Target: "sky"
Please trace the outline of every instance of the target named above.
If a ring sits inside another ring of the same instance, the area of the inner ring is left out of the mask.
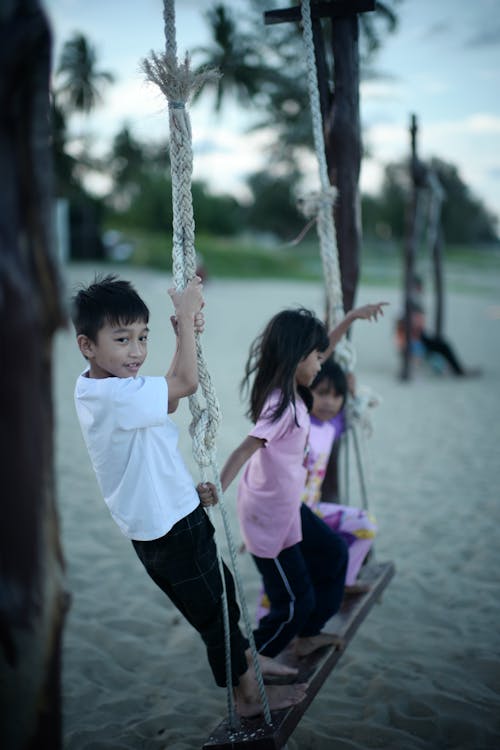
[[[435,156],[455,165],[465,183],[498,219],[500,231],[500,12],[500,0],[403,0],[398,7],[399,27],[395,34],[388,36],[373,65],[380,75],[379,79],[361,84],[360,101],[364,141],[371,155],[362,161],[361,190],[375,193],[380,184],[385,164],[405,158],[409,155],[409,123],[412,112],[418,117],[418,150],[423,160]],[[105,100],[84,125],[75,119],[72,125],[92,133],[96,150],[103,152],[125,122],[138,139],[167,139],[168,117],[165,99],[153,85],[145,82],[139,63],[151,50],[160,51],[164,48],[162,0],[42,0],[53,30],[55,63],[63,45],[76,31],[84,33],[96,48],[99,68],[113,72],[117,81],[106,91]],[[265,132],[250,134],[245,132],[253,114],[230,102],[218,117],[213,111],[213,100],[207,93],[190,109],[194,158],[193,177],[205,180],[214,191],[245,197],[244,177],[266,166],[265,146],[272,135]],[[176,0],[177,49],[180,56],[210,42],[205,14],[214,0]],[[225,0],[235,12],[246,5],[246,0]],[[280,7],[296,4],[285,0]]]

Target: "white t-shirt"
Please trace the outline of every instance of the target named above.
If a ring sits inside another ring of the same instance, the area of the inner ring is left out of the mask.
[[[168,416],[168,386],[165,377],[108,378],[100,379],[88,378],[85,371],[78,378],[75,389],[75,404],[83,435],[100,488],[112,516],[125,536],[131,539],[148,540],[159,538],[168,532],[174,524],[194,510],[199,505],[199,498],[192,479],[178,450],[178,429]]]

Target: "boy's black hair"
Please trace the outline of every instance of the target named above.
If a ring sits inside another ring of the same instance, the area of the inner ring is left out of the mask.
[[[251,346],[245,369],[245,375],[241,385],[244,390],[248,385],[251,377],[255,372],[255,376],[250,395],[250,404],[247,414],[255,423],[259,417],[265,402],[273,390],[278,389],[281,393],[279,403],[270,418],[275,421],[282,415],[289,403],[295,404],[294,385],[295,373],[299,362],[315,350],[323,351],[329,346],[329,338],[324,324],[309,309],[300,308],[285,310],[275,315],[269,322],[261,335],[256,338]],[[300,387],[299,392],[309,409],[312,405],[312,397],[308,388]]]
[[[149,310],[130,282],[118,278],[114,273],[103,276],[96,275],[94,282],[87,287],[83,287],[72,297],[71,316],[77,335],[83,334],[91,340],[96,343],[98,331],[107,323],[113,326],[121,324],[126,325],[139,321],[143,321],[147,324],[149,320]]]
[[[311,390],[314,390],[321,383],[326,380],[334,389],[337,395],[343,397],[344,403],[347,396],[348,388],[347,377],[342,367],[330,356],[322,365],[321,369],[311,385]]]

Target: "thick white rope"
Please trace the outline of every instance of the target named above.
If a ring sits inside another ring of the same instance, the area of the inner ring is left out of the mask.
[[[172,178],[173,234],[172,264],[174,285],[179,289],[183,289],[196,272],[195,229],[191,189],[193,161],[190,118],[185,105],[206,81],[219,75],[217,71],[209,71],[196,75],[191,71],[189,55],[180,64],[177,59],[174,0],[164,0],[164,22],[166,49],[164,55],[151,52],[148,59],[143,60],[142,66],[147,78],[158,86],[167,99],[169,108],[170,150]],[[199,466],[203,481],[206,481],[207,467],[211,467],[218,498],[245,626],[252,653],[253,664],[258,683],[260,697],[266,722],[271,725],[271,716],[257,654],[241,579],[237,565],[237,553],[227,515],[216,457],[216,437],[221,419],[221,413],[214,387],[203,354],[200,339],[198,334],[196,338],[199,381],[206,406],[202,407],[196,394],[190,397],[189,402],[192,418],[190,429],[193,446],[193,455]],[[218,558],[224,590],[223,600],[225,635],[228,714],[230,726],[234,729],[237,725],[232,690],[229,627],[225,581],[220,554]]]

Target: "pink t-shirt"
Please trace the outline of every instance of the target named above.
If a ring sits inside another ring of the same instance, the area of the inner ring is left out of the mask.
[[[279,401],[280,393],[276,389],[265,403],[261,415],[249,435],[266,441],[265,445],[253,454],[246,466],[238,487],[238,514],[242,533],[246,547],[251,553],[264,558],[275,558],[284,549],[301,541],[300,505],[306,477],[305,458],[310,422],[306,406],[299,396],[295,408],[290,404],[278,420],[273,422],[266,417]]]

